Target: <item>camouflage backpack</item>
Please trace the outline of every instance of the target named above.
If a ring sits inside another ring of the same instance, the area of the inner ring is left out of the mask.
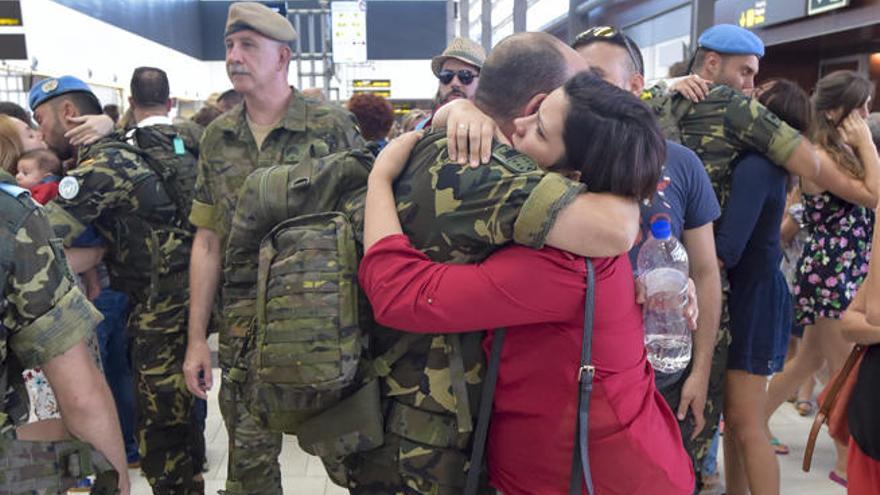
[[[169,197],[176,205],[180,218],[190,231],[188,220],[194,194],[199,152],[198,136],[174,126],[161,124],[132,129],[125,135],[132,139],[136,148],[152,170],[158,175]]]
[[[366,347],[360,323],[365,318],[356,281],[360,234],[353,228],[352,215],[362,215],[359,203],[352,200],[364,189],[372,158],[361,150],[332,154],[319,159],[308,158],[294,165],[281,165],[257,169],[248,176],[241,188],[227,245],[223,289],[224,316],[228,323],[250,322],[246,343],[228,378],[244,385],[248,409],[268,430],[295,433],[303,421],[335,404],[358,388],[363,375],[360,358]]]

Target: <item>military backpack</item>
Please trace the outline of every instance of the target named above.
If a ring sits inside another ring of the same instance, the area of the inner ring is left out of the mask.
[[[126,134],[154,173],[158,175],[169,197],[174,203],[178,211],[180,219],[187,225],[194,195],[199,149],[198,138],[180,131],[173,126],[160,124],[132,129]]]
[[[240,190],[226,249],[223,296],[224,316],[227,321],[246,321],[249,326],[244,348],[228,378],[243,384],[248,409],[268,430],[297,433],[301,422],[337,403],[356,386],[365,340],[360,327],[362,305],[357,285],[358,235],[352,225],[351,216],[360,214],[360,209],[348,200],[365,187],[372,158],[363,151],[340,152],[320,158],[307,158],[294,165],[281,165],[257,169],[247,177]]]

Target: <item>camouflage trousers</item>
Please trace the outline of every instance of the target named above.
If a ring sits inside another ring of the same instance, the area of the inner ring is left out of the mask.
[[[393,434],[386,432],[384,445],[380,448],[350,456],[346,461],[351,495],[460,495],[464,488],[464,475],[470,452],[462,450],[440,449],[425,445],[418,444]],[[495,491],[489,487],[487,477],[484,472],[479,494],[484,495],[494,495]]]
[[[227,373],[240,349],[241,339],[225,338],[221,334],[220,359],[223,377],[219,394],[219,404],[228,435],[228,461],[225,495],[274,495],[282,493],[279,457],[282,447],[283,434],[265,430],[248,411],[241,386],[228,380]]]
[[[193,486],[193,476],[201,471],[193,465],[190,448],[202,433],[196,429],[192,421],[193,396],[187,390],[182,370],[187,340],[188,298],[179,294],[158,299],[152,305],[139,304],[133,312],[129,323],[133,334],[132,358],[135,374],[138,438],[142,469],[155,495],[190,495],[196,492]]]
[[[700,492],[702,485],[702,465],[708,453],[718,427],[723,407],[723,386],[727,363],[727,352],[730,339],[729,331],[720,330],[713,353],[712,361],[710,370],[706,404],[703,415],[706,424],[703,429],[696,437],[692,439],[695,424],[693,413],[689,410],[684,420],[678,421],[681,432],[684,447],[692,461],[694,472],[696,477],[695,494]],[[691,369],[689,365],[680,378],[674,383],[659,390],[674,413],[678,410],[681,398],[682,388],[690,373]]]

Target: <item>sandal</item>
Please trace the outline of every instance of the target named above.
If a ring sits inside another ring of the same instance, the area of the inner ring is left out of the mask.
[[[833,469],[829,474],[829,479],[834,482],[846,488],[848,484],[847,478],[840,475]]]
[[[800,416],[804,417],[811,416],[814,412],[814,405],[812,401],[808,400],[797,400],[795,403],[795,407]]]
[[[771,438],[770,443],[774,450],[775,454],[780,455],[785,455],[789,454],[790,450],[788,446],[782,443],[776,436]]]

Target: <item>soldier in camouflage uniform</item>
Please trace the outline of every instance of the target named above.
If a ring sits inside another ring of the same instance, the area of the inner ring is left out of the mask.
[[[512,241],[537,248],[547,244],[590,256],[621,254],[630,249],[638,227],[638,211],[633,203],[614,197],[615,203],[591,203],[599,195],[583,195],[585,185],[539,169],[533,160],[504,144],[495,143],[487,164],[476,169],[461,166],[448,155],[446,131],[426,135],[416,146],[394,190],[403,229],[414,245],[436,261],[466,263],[479,262],[499,247]],[[345,462],[353,494],[461,494],[464,485],[485,365],[480,332],[450,335],[434,334],[400,338],[403,334],[382,328],[372,331],[374,355],[398,354],[390,364],[390,373],[380,379],[385,425],[384,446],[350,456]],[[536,95],[549,93],[586,64],[572,49],[544,33],[523,33],[507,38],[496,46],[485,62],[476,98],[479,107],[494,117],[499,128],[513,135],[512,119],[534,113],[529,104]],[[544,77],[521,85],[515,83],[518,67],[529,66]],[[590,232],[596,234],[575,244],[556,236],[560,231],[568,233]],[[616,246],[610,239],[620,238],[619,231],[627,241]],[[567,223],[572,216],[580,222]]]
[[[191,264],[192,303],[185,371],[190,392],[205,398],[205,390],[211,386],[210,352],[206,342],[206,332],[213,299],[220,281],[228,282],[220,273],[221,266],[226,274],[226,246],[239,189],[248,175],[259,167],[296,163],[305,157],[317,158],[342,150],[364,146],[351,115],[339,107],[307,98],[287,84],[291,53],[288,43],[296,39],[296,34],[289,21],[262,5],[246,2],[230,5],[225,37],[227,69],[234,88],[244,96],[244,102],[218,118],[207,128],[202,142],[197,185],[190,220],[197,228]],[[238,359],[254,308],[224,304],[237,298],[224,290],[220,297],[224,307],[220,335],[220,364],[223,374],[220,395],[220,405],[229,438],[226,493],[270,495],[282,492],[278,456],[281,450],[281,434],[266,432],[246,410],[240,386],[229,380],[228,372]]]
[[[188,302],[187,271],[192,235],[160,178],[137,153],[113,137],[101,139],[92,145],[74,148],[64,136],[67,118],[101,112],[96,97],[82,81],[67,76],[40,82],[30,92],[31,107],[49,145],[64,159],[76,157],[77,165],[59,184],[59,197],[46,206],[46,213],[56,233],[68,247],[91,224],[109,244],[105,260],[109,270],[112,288],[125,293],[133,305],[128,324],[133,340],[133,358],[139,414],[138,429],[142,468],[155,494],[186,495],[192,494],[193,467],[186,445],[191,444],[189,418],[193,398],[186,389],[181,367],[186,344],[186,322]]]
[[[68,459],[89,452],[71,442],[35,442],[15,441],[27,437],[26,426],[17,432],[14,428],[27,420],[27,395],[21,386],[21,367],[42,367],[55,392],[67,426],[74,435],[95,445],[110,461],[120,475],[98,484],[92,493],[115,493],[117,488],[125,495],[130,491],[123,445],[112,397],[83,340],[87,333],[92,332],[102,317],[75,285],[62,251],[42,211],[30,198],[26,190],[15,187],[13,177],[5,171],[0,171],[0,264],[2,268],[2,319],[0,345],[0,388],[5,395],[0,412],[0,492],[11,494],[60,494],[73,485],[77,478],[94,472],[90,465],[72,469]],[[96,458],[95,467],[112,470],[106,460]],[[87,401],[73,400],[77,396],[87,397]]]
[[[731,164],[739,154],[748,151],[760,152],[793,174],[814,177],[819,167],[811,143],[759,103],[743,94],[752,90],[764,48],[760,39],[748,30],[732,25],[717,25],[701,35],[693,64],[694,73],[711,84],[703,101],[692,102],[681,93],[668,93],[663,83],[643,93],[643,100],[654,109],[668,138],[679,141],[698,155],[703,162],[723,211],[731,186]],[[698,467],[702,465],[717,431],[722,408],[723,384],[727,363],[727,349],[730,343],[729,322],[725,291],[720,325],[712,361],[705,412],[706,425],[695,440]],[[698,471],[698,491],[702,480]]]

